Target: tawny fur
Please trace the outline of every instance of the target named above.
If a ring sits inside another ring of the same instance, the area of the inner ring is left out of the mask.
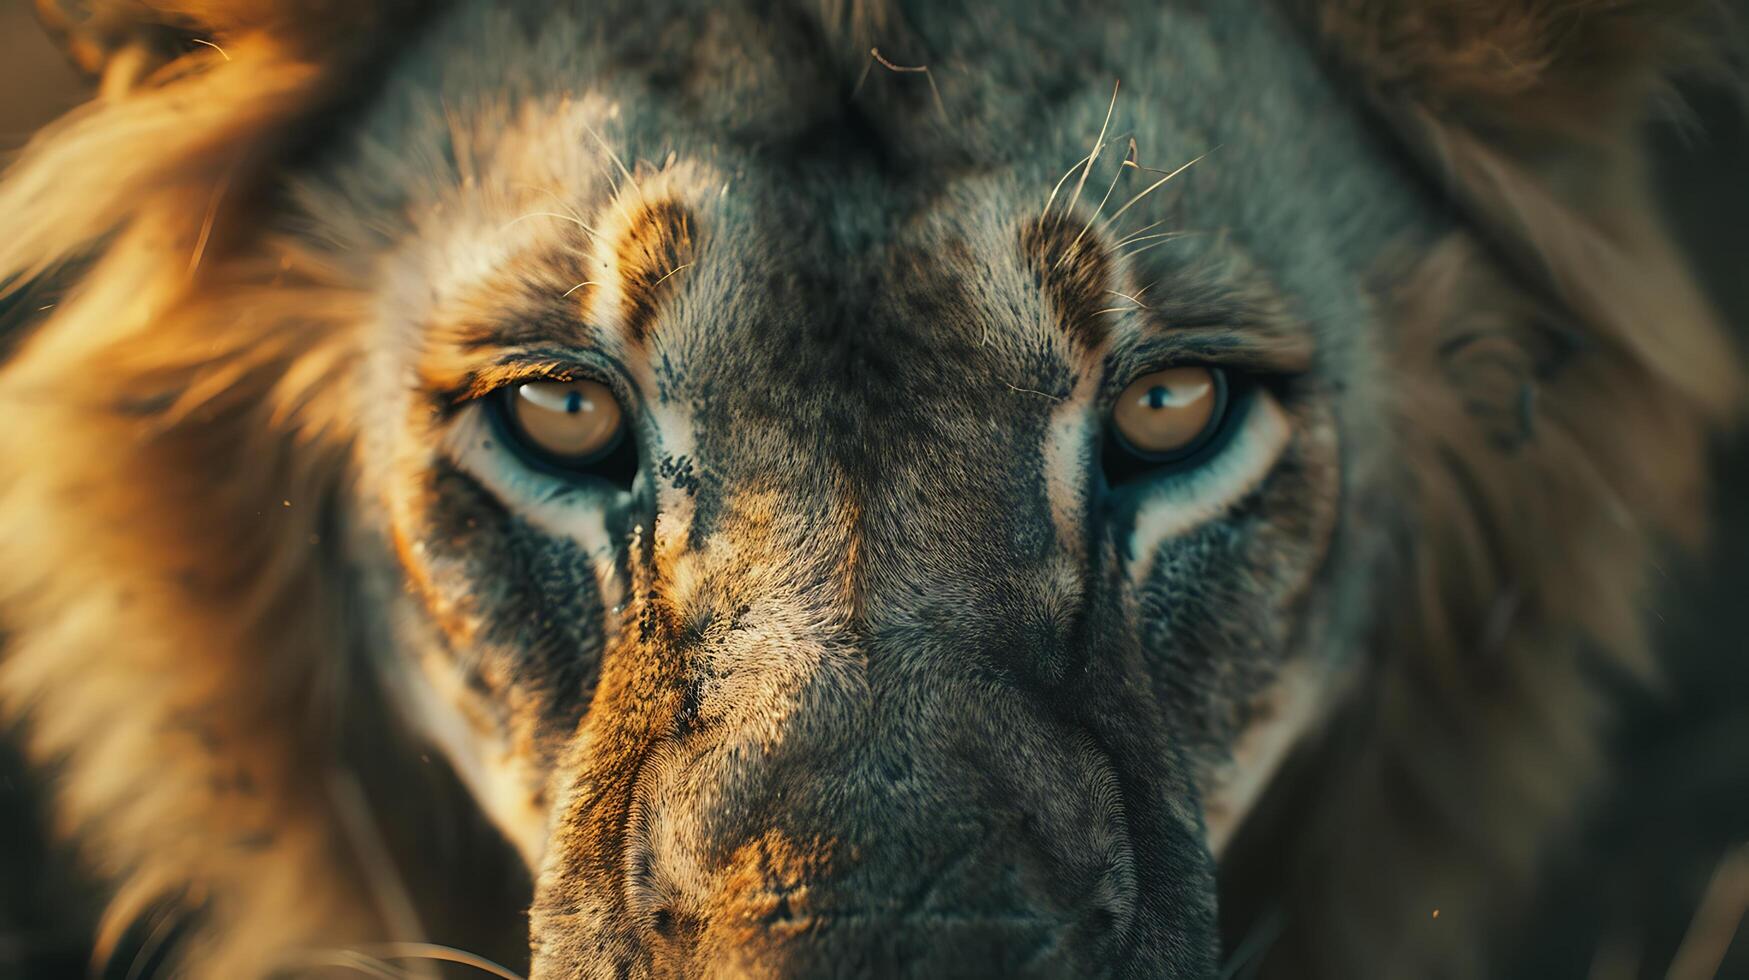
[[[339,383],[364,289],[288,246],[250,233],[261,184],[307,123],[343,94],[381,10],[369,4],[107,4],[104,24],[73,33],[85,61],[117,73],[105,96],[42,133],[0,183],[0,282],[23,283],[88,254],[98,258],[0,375],[0,619],[9,634],[0,682],[6,712],[25,721],[34,758],[60,767],[60,824],[117,889],[99,956],[150,902],[168,896],[213,914],[188,958],[198,976],[248,976],[280,957],[394,933],[393,903],[356,872],[358,839],[335,802],[333,653],[347,644],[333,511],[350,450],[349,393]],[[1573,812],[1596,773],[1600,704],[1582,676],[1588,660],[1643,671],[1649,662],[1642,621],[1655,549],[1699,536],[1705,434],[1740,411],[1735,361],[1650,212],[1632,135],[1666,68],[1690,51],[1685,4],[1511,0],[1398,3],[1328,0],[1310,13],[1336,60],[1358,75],[1400,137],[1472,211],[1478,233],[1444,240],[1414,264],[1382,271],[1379,299],[1399,324],[1391,378],[1375,378],[1406,452],[1389,482],[1415,505],[1405,526],[1371,529],[1391,539],[1408,600],[1378,630],[1370,667],[1329,739],[1307,750],[1286,782],[1322,804],[1298,821],[1283,875],[1291,909],[1282,946],[1318,975],[1432,975],[1474,975],[1486,944],[1526,893],[1550,832]],[[219,40],[156,68],[115,58],[144,23],[192,27]],[[1597,175],[1578,180],[1487,141],[1498,129],[1560,148],[1598,146]],[[364,20],[317,28],[335,8],[363,11]],[[878,23],[869,6],[852,5],[845,22]],[[1249,833],[1287,826],[1266,809]],[[1534,439],[1525,432],[1524,398],[1536,399]]]

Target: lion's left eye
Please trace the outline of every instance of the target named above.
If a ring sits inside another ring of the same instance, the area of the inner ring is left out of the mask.
[[[509,386],[490,396],[490,408],[500,433],[523,460],[538,469],[567,476],[594,476],[623,486],[629,486],[636,469],[635,449],[626,435],[625,415],[611,389],[595,380],[580,379],[531,382]]]
[[[1115,486],[1146,474],[1193,468],[1218,453],[1243,405],[1248,386],[1236,385],[1225,369],[1203,365],[1190,365],[1154,371],[1131,380],[1117,400],[1109,417],[1103,462],[1108,484]]]
[[[1181,459],[1195,453],[1218,430],[1226,408],[1227,383],[1224,371],[1202,365],[1159,370],[1130,382],[1112,411],[1112,430],[1130,452],[1150,462],[1163,463]]]

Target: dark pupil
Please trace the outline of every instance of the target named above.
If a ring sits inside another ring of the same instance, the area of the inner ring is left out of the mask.
[[[1170,396],[1170,390],[1165,385],[1157,385],[1149,389],[1147,394],[1149,407],[1156,410],[1166,407]]]
[[[583,399],[579,392],[573,391],[568,394],[565,405],[565,409],[568,414],[577,414],[581,409]]]

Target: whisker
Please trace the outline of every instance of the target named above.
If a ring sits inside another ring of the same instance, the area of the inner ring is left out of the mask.
[[[359,950],[384,959],[420,959],[444,962],[467,967],[506,980],[526,980],[522,976],[495,962],[477,954],[441,944],[409,942],[394,942],[357,947]]]
[[[1277,909],[1261,917],[1234,950],[1230,958],[1220,971],[1219,980],[1234,980],[1242,975],[1240,971],[1256,960],[1274,944],[1282,932],[1283,924],[1281,913]]]
[[[1059,179],[1047,199],[1046,205],[1040,215],[1041,219],[1048,215],[1057,195],[1068,178],[1072,174],[1087,161],[1088,157],[1084,155],[1082,158],[1078,158],[1063,174]]]
[[[692,267],[694,263],[689,262],[676,267],[651,284],[652,289],[684,269]]]
[[[1106,136],[1115,107],[1121,80],[1116,80],[1114,84],[1113,94],[1108,106],[1108,110],[1098,135],[1082,169],[1081,175],[1066,210],[1072,211],[1077,203],[1092,168],[1104,146]]]
[[[1114,222],[1132,207],[1157,189],[1209,155],[1205,153],[1196,157],[1174,170],[1167,173],[1158,180],[1139,193],[1105,221],[1108,225]]]
[[[1146,310],[1151,309],[1139,297],[1146,292],[1146,286],[1144,289],[1139,291],[1134,295],[1115,290],[1106,290],[1110,293],[1131,301],[1138,308]]]
[[[1114,250],[1152,240],[1184,237],[1189,233],[1182,231],[1175,230],[1145,235],[1134,236],[1113,246]]]
[[[214,188],[205,213],[187,271],[187,277],[192,278],[198,269],[209,241],[219,207],[238,166],[234,164],[227,169]]]
[[[169,908],[161,908],[155,916],[156,921],[145,939],[135,951],[124,980],[139,980],[146,975],[143,972],[157,955],[176,923],[176,912]]]
[[[562,294],[560,298],[567,298],[577,290],[586,286],[599,286],[603,283],[592,281],[584,281],[573,286]]]
[[[1060,190],[1070,176],[1074,174],[1076,170],[1084,165],[1089,159],[1087,154],[1072,163],[1055,184],[1040,215],[1041,219],[1048,215]],[[1108,145],[1119,137],[1114,137],[1101,145]]]
[[[1112,247],[1116,248],[1135,240],[1135,236],[1139,236],[1164,223],[1166,219],[1160,219],[1138,229],[1131,233],[1131,237],[1114,243]]]
[[[629,183],[638,191],[641,202],[643,199],[641,188],[632,173],[620,157],[594,127],[589,124],[587,120],[579,119],[582,126],[597,143]]]
[[[549,187],[528,182],[517,182],[513,185],[543,194],[548,197],[557,205],[579,221],[586,221],[585,216],[577,210],[561,195]]]
[[[1712,980],[1717,977],[1749,906],[1749,843],[1737,845],[1720,860],[1703,893],[1689,925],[1668,970],[1667,980]]]
[[[1062,397],[1050,393],[1028,388],[1020,387],[1010,383],[1004,382],[1007,388],[1017,393],[1031,394],[1046,398],[1052,401],[1063,401]]]
[[[342,969],[388,980],[405,980],[405,973],[392,965],[354,949],[336,948],[330,949],[297,951],[282,958],[279,964],[287,969],[294,969],[301,972],[322,968],[327,969]]]
[[[1054,268],[1059,267],[1073,255],[1083,238],[1098,220],[1103,208],[1109,201],[1116,185],[1123,175],[1123,169],[1120,165],[1115,172],[1106,192],[1082,229],[1065,249]]]
[[[399,936],[423,936],[425,932],[406,884],[392,859],[361,783],[355,774],[343,768],[333,768],[328,772],[326,781],[327,795],[343,836],[351,845],[352,852],[362,871],[367,890],[386,924]]]
[[[231,56],[221,47],[212,41],[199,38],[189,38],[190,41],[212,48],[216,51],[228,62],[232,61]]]
[[[501,232],[525,220],[540,217],[546,217],[568,222],[581,228],[594,238],[600,238],[600,233],[583,221],[568,215],[547,211],[537,211],[522,215],[502,225],[499,230]]]
[[[1163,245],[1170,243],[1186,236],[1189,233],[1176,232],[1157,240],[1148,242],[1121,253],[1121,257],[1127,259]]]
[[[875,46],[870,48],[871,64],[877,62],[885,68],[896,73],[922,73],[930,87],[934,100],[943,119],[947,120],[948,116],[944,101],[929,66],[903,66],[895,64],[883,56]],[[864,78],[868,74],[869,68],[865,67]]]

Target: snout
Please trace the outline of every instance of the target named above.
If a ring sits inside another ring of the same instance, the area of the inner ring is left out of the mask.
[[[945,820],[929,840],[919,838],[932,828],[889,829],[891,840],[878,833],[855,833],[858,843],[844,844],[841,838],[800,842],[777,830],[737,849],[704,894],[684,894],[671,866],[656,861],[629,906],[657,975],[697,977],[1063,977],[1092,975],[1086,967],[1111,956],[1132,903],[1124,867],[1068,861],[1007,829],[991,829],[971,837]]]
[[[1077,969],[1071,956],[1072,944],[1061,924],[1022,916],[1003,918],[892,917],[848,914],[834,917],[783,920],[755,925],[753,934],[721,946],[707,942],[691,949],[688,956],[670,961],[691,964],[673,974],[714,978],[820,978],[841,977],[972,978],[976,977],[1053,978],[1091,975]]]
[[[896,717],[850,691],[803,691],[781,730],[730,725],[666,740],[644,758],[618,818],[606,794],[578,793],[570,802],[541,882],[534,913],[536,977],[1078,977],[1105,976],[1125,955],[1138,906],[1133,847],[1114,770],[1090,737],[1036,716],[1019,697],[996,691],[909,699]],[[602,853],[600,835],[612,836],[613,854]]]

